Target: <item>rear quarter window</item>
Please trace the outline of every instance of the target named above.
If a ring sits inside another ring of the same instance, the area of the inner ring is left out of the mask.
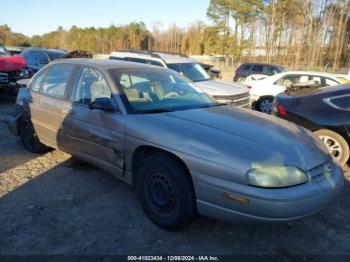
[[[344,110],[350,110],[350,95],[346,95],[348,96],[345,96],[334,98],[329,99],[329,101],[332,105]]]
[[[39,92],[41,88],[43,81],[44,80],[46,76],[47,70],[46,70],[44,71],[43,71],[37,74],[32,81],[31,86],[31,90],[37,92]]]

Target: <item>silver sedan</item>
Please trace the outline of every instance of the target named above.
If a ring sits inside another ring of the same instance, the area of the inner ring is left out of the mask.
[[[38,153],[57,148],[93,164],[135,187],[139,198],[146,213],[153,222],[162,227],[172,229],[183,227],[193,219],[196,213],[231,222],[244,221],[281,222],[300,218],[315,212],[329,204],[341,190],[343,185],[343,173],[337,162],[330,156],[324,145],[307,130],[282,120],[245,109],[215,103],[192,83],[173,71],[134,63],[87,59],[73,59],[51,63],[34,76],[27,88],[21,89],[17,99],[18,111],[17,117],[11,121],[11,128],[15,134],[19,134],[25,147],[30,151]]]

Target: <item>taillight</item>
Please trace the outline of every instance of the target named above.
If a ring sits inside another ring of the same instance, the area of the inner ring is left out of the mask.
[[[277,105],[277,110],[280,116],[282,117],[287,116],[287,112],[283,106],[281,105]]]
[[[252,86],[247,85],[248,90],[249,89],[252,89]]]
[[[282,105],[278,105],[278,104],[276,100],[272,103],[274,104],[272,105],[275,112],[277,112],[280,117],[284,117],[287,116],[287,112],[283,106]]]

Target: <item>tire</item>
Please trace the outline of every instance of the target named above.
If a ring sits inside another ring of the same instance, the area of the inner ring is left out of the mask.
[[[272,97],[262,97],[256,104],[256,110],[263,113],[270,114],[268,115],[272,114],[272,112],[273,106],[272,108],[274,98]]]
[[[28,117],[21,117],[19,120],[19,134],[21,138],[24,148],[30,152],[38,154],[47,152],[51,149],[45,145],[41,143],[37,136],[36,132],[31,121]]]
[[[350,153],[349,146],[347,142],[342,136],[335,132],[330,130],[324,129],[320,129],[322,130],[315,131],[314,134],[320,138],[325,144],[330,153],[340,162],[341,166],[345,166],[349,159]]]
[[[144,159],[142,165],[137,172],[136,185],[137,194],[145,212],[152,222],[160,227],[171,230],[176,230],[184,227],[189,224],[194,217],[196,212],[195,201],[195,195],[189,175],[183,166],[175,159],[165,154],[157,154],[159,153],[148,156]]]

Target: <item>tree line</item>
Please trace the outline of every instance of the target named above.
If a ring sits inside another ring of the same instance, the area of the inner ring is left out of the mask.
[[[287,64],[295,67],[299,66],[310,67],[349,67],[350,61],[350,19],[349,15],[350,7],[350,0],[210,0],[206,16],[212,21],[210,25],[197,21],[184,28],[178,26],[174,24],[165,29],[158,23],[154,23],[152,28],[147,28],[143,22],[134,22],[121,26],[112,25],[106,28],[79,28],[74,26],[66,30],[61,27],[50,33],[28,37],[22,34],[15,33],[6,25],[0,27],[0,42],[7,45],[58,48],[73,50],[79,49],[104,54],[120,49],[134,49],[157,50],[195,55],[209,55],[213,54],[232,57],[236,62],[249,61],[257,61]]]

